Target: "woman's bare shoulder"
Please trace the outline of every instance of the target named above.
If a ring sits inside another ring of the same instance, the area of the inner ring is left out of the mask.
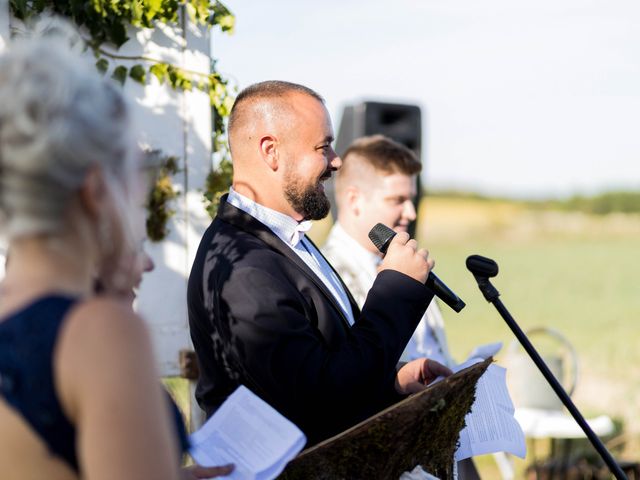
[[[96,296],[78,303],[70,312],[65,322],[64,333],[66,340],[74,341],[94,341],[101,343],[114,341],[119,344],[124,341],[125,345],[131,342],[144,341],[149,337],[146,326],[142,319],[127,302],[107,296]]]
[[[67,414],[72,418],[77,418],[79,403],[79,399],[92,397],[98,392],[105,391],[104,395],[119,395],[124,398],[127,389],[135,389],[142,385],[153,387],[157,379],[157,375],[149,333],[141,317],[136,314],[128,304],[106,297],[98,297],[80,302],[73,308],[65,322],[55,352],[55,374],[61,400]]]

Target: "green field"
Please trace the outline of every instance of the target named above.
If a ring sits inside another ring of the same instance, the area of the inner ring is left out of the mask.
[[[532,209],[520,204],[498,201],[435,198],[425,200],[421,206],[421,220],[418,235],[421,245],[427,246],[436,261],[436,272],[468,305],[459,315],[443,306],[450,346],[455,357],[461,361],[475,345],[500,340],[508,347],[515,338],[494,307],[483,298],[473,277],[464,265],[469,254],[480,254],[495,259],[501,270],[493,282],[501,294],[502,300],[523,330],[541,326],[550,327],[560,332],[575,348],[579,361],[579,375],[573,401],[586,416],[606,413],[623,422],[623,431],[627,434],[625,455],[636,460],[640,433],[638,410],[640,406],[640,350],[637,345],[640,338],[640,215],[613,215],[600,216]],[[532,337],[533,344],[543,353],[553,346],[541,337]],[[497,358],[499,363],[507,363],[505,348]]]
[[[467,301],[468,307],[459,314],[447,309],[445,315],[453,351],[460,357],[478,342],[485,342],[497,338],[508,342],[513,336],[491,305],[483,299],[472,276],[464,267],[464,260],[470,253],[479,253],[495,259],[500,267],[500,273],[493,282],[501,293],[502,299],[523,329],[538,326],[549,326],[561,331],[574,345],[577,350],[598,374],[607,374],[613,378],[627,376],[640,359],[640,352],[636,343],[640,329],[640,299],[637,275],[640,255],[638,241],[630,239],[543,239],[527,242],[474,242],[473,246],[432,242],[429,247],[437,261],[436,272],[451,285],[455,285],[456,292]]]

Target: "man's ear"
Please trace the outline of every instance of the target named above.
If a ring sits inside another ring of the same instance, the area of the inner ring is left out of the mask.
[[[364,201],[363,195],[359,188],[352,185],[348,186],[345,192],[346,203],[346,207],[348,208],[352,215],[357,216],[360,214],[362,201]]]
[[[82,207],[86,211],[90,218],[95,219],[99,217],[101,209],[103,208],[105,199],[107,194],[103,172],[98,166],[94,166],[89,169],[80,189],[80,199]]]
[[[264,162],[265,162],[272,171],[277,171],[279,167],[279,151],[278,146],[279,146],[277,138],[271,135],[266,135],[260,138],[259,145],[260,153]]]

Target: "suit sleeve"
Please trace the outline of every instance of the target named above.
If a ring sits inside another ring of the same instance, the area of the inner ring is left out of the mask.
[[[244,376],[260,395],[298,424],[307,422],[310,409],[317,413],[316,421],[331,418],[339,423],[341,417],[360,420],[375,412],[377,401],[395,394],[394,387],[397,360],[434,294],[424,285],[399,272],[387,270],[380,274],[370,291],[359,318],[339,347],[331,348],[309,320],[305,307],[305,299],[279,270],[244,266],[235,269],[222,286],[220,299],[222,330],[229,338],[222,338],[229,345]],[[371,408],[363,407],[368,402]]]

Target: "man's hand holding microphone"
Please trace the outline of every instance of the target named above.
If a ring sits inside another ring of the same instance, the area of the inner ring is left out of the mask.
[[[409,234],[405,232],[396,233],[391,230],[392,236],[388,236],[382,238],[382,244],[377,240],[371,239],[381,251],[386,254],[378,269],[379,272],[388,269],[394,270],[404,274],[422,283],[426,283],[430,273],[435,263],[425,248],[418,248],[416,240],[410,238]],[[425,389],[427,385],[440,376],[448,376],[453,373],[448,367],[428,358],[420,358],[404,364],[397,372],[395,384],[396,391],[401,394],[413,394]],[[370,238],[376,228],[381,229],[379,223],[370,234]]]

